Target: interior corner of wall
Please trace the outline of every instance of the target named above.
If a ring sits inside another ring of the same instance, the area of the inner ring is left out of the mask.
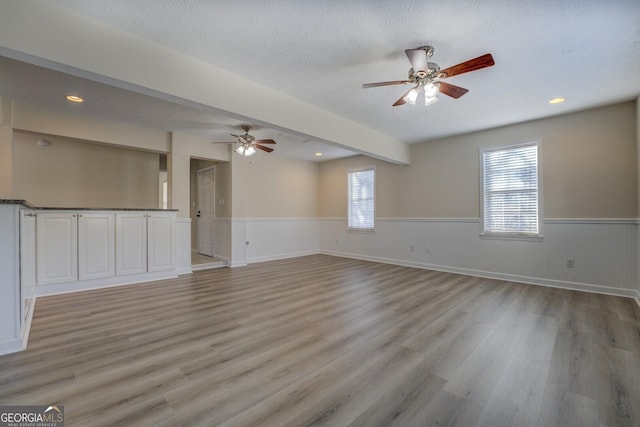
[[[5,126],[12,127],[13,123],[13,101],[9,98],[0,96],[0,126]]]

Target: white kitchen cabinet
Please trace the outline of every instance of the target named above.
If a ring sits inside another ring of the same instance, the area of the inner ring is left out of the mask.
[[[20,212],[21,206],[20,201],[8,201],[14,203],[4,203],[0,199],[0,355],[22,350],[26,347],[23,338],[26,331],[21,313],[22,303],[21,299],[20,268]]]
[[[147,213],[139,212],[132,212],[130,213],[118,213],[116,216],[116,275],[122,275],[137,274],[147,272]]]
[[[37,213],[37,228],[36,232],[37,250],[37,286],[78,281],[78,264],[77,213],[50,213]]]
[[[20,273],[21,315],[23,323],[27,321],[34,304],[35,298],[36,276],[36,214],[29,210],[21,210],[20,215]]]
[[[150,212],[147,218],[148,244],[148,271],[151,272],[175,269],[175,214],[170,213]]]
[[[0,289],[0,355],[23,350],[27,343],[36,297],[121,285],[162,278],[176,277],[176,256],[177,232],[175,211],[163,211],[68,209],[42,209],[34,208],[23,200],[2,200],[0,202]],[[186,241],[185,250],[190,250],[189,240],[182,236],[179,241]],[[189,237],[190,227],[183,227],[181,232]]]
[[[116,221],[116,275],[125,275],[161,271],[175,269],[175,213],[151,212],[137,213],[118,213]]]
[[[79,280],[98,279],[112,277],[115,275],[115,217],[113,213],[105,213],[83,212],[78,214],[78,276]]]

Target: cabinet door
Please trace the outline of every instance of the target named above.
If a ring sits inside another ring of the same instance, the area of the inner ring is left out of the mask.
[[[116,221],[116,274],[121,275],[145,273],[147,270],[147,218],[145,213],[126,213],[124,214],[117,214]]]
[[[43,285],[76,281],[78,277],[77,258],[77,215],[73,213],[37,213],[37,228],[36,232],[37,238],[37,286]]]
[[[24,323],[31,307],[34,302],[36,282],[36,216],[33,212],[22,211],[20,218],[20,274],[21,296],[21,318]]]
[[[78,272],[80,280],[94,279],[111,277],[115,275],[115,245],[114,214],[108,213],[82,213],[78,215]]]
[[[150,213],[148,216],[148,272],[156,271],[169,270],[175,268],[175,214],[169,213]]]

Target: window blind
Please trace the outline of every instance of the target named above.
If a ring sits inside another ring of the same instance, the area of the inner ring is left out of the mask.
[[[348,228],[353,229],[374,229],[375,204],[375,173],[374,169],[363,170],[348,172]]]
[[[483,194],[483,232],[488,233],[505,233],[539,235],[538,188],[538,143],[533,143],[504,149],[488,150],[483,152],[482,162]]]

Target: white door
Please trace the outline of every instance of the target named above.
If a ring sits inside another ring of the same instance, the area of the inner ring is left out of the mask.
[[[214,167],[197,171],[197,213],[196,218],[198,245],[198,253],[213,257],[214,253],[214,230],[215,206]]]
[[[83,213],[78,215],[78,257],[79,279],[82,280],[113,277],[115,273],[114,222],[114,214],[110,213]]]
[[[77,256],[77,215],[73,213],[37,213],[37,246],[37,286],[50,284],[77,281],[78,277]]]

